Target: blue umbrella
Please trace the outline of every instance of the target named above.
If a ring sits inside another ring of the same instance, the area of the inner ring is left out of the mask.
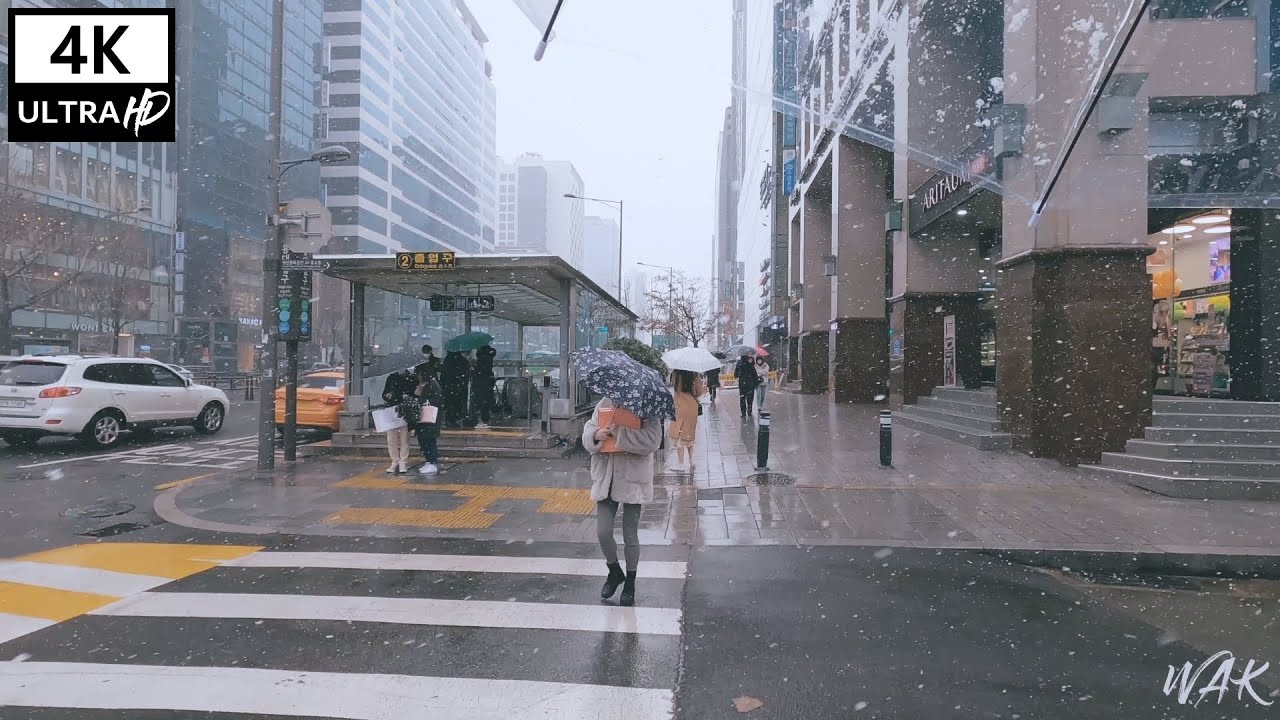
[[[670,391],[658,372],[638,362],[622,352],[592,348],[584,348],[573,353],[572,358],[579,380],[585,383],[592,392],[609,397],[617,405],[646,420],[675,417],[674,402]]]

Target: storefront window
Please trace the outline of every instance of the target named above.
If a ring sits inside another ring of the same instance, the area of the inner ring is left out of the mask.
[[[1231,212],[1214,210],[1190,216],[1150,236],[1154,251],[1147,259],[1148,271],[1152,278],[1153,315],[1152,359],[1154,385],[1156,393],[1201,396],[1228,396],[1230,391],[1229,332],[1231,266]]]

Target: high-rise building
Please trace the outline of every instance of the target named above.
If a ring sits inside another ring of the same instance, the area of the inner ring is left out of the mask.
[[[565,197],[566,194],[583,195],[584,183],[571,162],[547,160],[536,154],[524,154],[501,170],[499,185],[499,229],[502,251],[559,255],[577,269],[584,269],[584,201]]]
[[[484,50],[488,39],[463,0],[422,0],[406,4],[388,0],[324,0],[324,82],[321,100],[324,144],[342,144],[355,153],[350,161],[323,168],[327,204],[333,215],[335,246],[350,252],[381,253],[401,249],[422,250],[445,249],[471,253],[491,251],[495,243],[496,185],[496,96]]]
[[[742,294],[743,280],[739,271],[739,200],[742,195],[745,151],[745,121],[748,109],[746,91],[748,63],[746,0],[733,0],[731,46],[731,103],[726,109],[717,147],[716,208],[715,233],[713,239],[713,284],[715,291],[711,300],[713,315],[719,319],[711,335],[711,342],[720,347],[743,342],[745,306]]]
[[[587,215],[584,219],[584,272],[594,281],[610,294],[619,297],[620,229],[618,223],[613,219]]]
[[[169,289],[177,194],[176,183],[177,154],[172,143],[0,143],[0,222],[5,228],[5,254],[21,252],[36,264],[19,274],[6,274],[7,293],[0,308],[0,354],[91,351],[170,358],[173,322]],[[55,0],[14,0],[0,3],[0,8],[165,7],[165,0],[104,0],[92,3]],[[0,34],[0,77],[8,72],[7,24]],[[7,101],[0,91],[0,133],[7,129]]]
[[[220,371],[252,368],[256,346],[261,340],[261,261],[265,245],[270,155],[269,134],[272,6],[269,2],[224,2],[220,0],[194,0],[177,4],[177,76],[182,79],[176,103],[178,200],[177,230],[184,255],[181,302],[177,306],[179,340],[175,358],[183,364],[208,364]],[[286,0],[282,158],[307,158],[318,148],[317,114],[320,86],[317,62],[322,46],[323,21],[320,4],[307,0]],[[319,170],[310,164],[292,168],[282,181],[281,198],[320,197]]]

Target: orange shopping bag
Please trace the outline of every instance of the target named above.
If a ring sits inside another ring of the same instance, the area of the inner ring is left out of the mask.
[[[639,430],[642,425],[641,420],[631,412],[621,408],[601,408],[598,412],[599,418],[598,423],[601,428],[607,427],[611,424],[620,427]],[[606,453],[623,452],[616,447],[616,438],[610,437],[602,441],[600,452]]]

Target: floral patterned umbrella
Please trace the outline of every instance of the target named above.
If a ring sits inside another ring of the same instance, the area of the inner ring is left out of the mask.
[[[638,362],[622,352],[592,348],[584,348],[573,353],[572,358],[579,380],[585,383],[592,392],[609,397],[616,404],[643,419],[675,418],[675,411],[673,398],[662,377],[658,372]]]

